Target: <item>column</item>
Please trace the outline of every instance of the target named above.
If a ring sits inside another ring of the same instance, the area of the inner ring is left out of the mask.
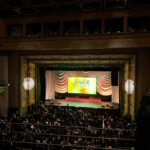
[[[123,22],[123,32],[127,32],[128,30],[127,31],[128,25],[128,23],[127,18],[128,20],[127,16],[125,16]]]
[[[124,82],[123,80],[124,84],[123,82],[124,88],[124,117],[128,112],[128,89],[129,91],[128,86],[129,72],[129,61],[127,61],[124,67]]]
[[[84,31],[84,24],[82,18],[80,21],[80,35],[83,35]]]
[[[55,72],[53,71],[46,71],[46,99],[53,99],[54,101],[55,97]]]
[[[8,57],[6,56],[0,56],[0,83],[3,84],[8,84]],[[2,115],[6,115],[8,114],[9,102],[9,87],[7,87],[6,91],[0,95],[0,114]]]
[[[135,63],[136,59],[135,61],[135,56],[130,60],[129,69],[129,82],[130,80],[129,85],[129,91],[128,95],[129,93],[128,100],[128,111],[130,115],[131,113],[131,117],[133,121],[135,117],[134,113],[135,111]]]
[[[103,17],[101,20],[101,33],[104,34],[105,32],[105,19]]]

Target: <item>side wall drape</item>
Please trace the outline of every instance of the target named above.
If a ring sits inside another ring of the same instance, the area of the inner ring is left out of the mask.
[[[27,72],[28,72],[28,68],[27,59],[22,56],[20,58],[20,112],[23,113],[28,110],[26,108],[24,111],[24,107],[25,108],[28,106],[29,102],[29,100],[28,91],[24,89],[23,82],[24,84],[24,79],[26,79],[28,77]]]
[[[129,71],[129,79],[132,81],[129,86],[130,86],[130,92],[128,98],[128,103],[129,107],[128,105],[129,109],[129,114],[131,114],[131,117],[134,121],[135,117],[135,112],[134,114],[135,109],[134,111],[135,105],[135,68],[136,70],[135,65],[136,58],[134,57],[130,60]]]
[[[35,86],[30,90],[29,91],[29,105],[34,104],[35,106]],[[31,63],[29,63],[29,73],[30,79],[31,77],[34,81],[35,83],[36,78],[35,80],[35,64]],[[36,84],[34,84],[34,85],[35,85]]]
[[[124,117],[128,112],[128,93],[127,90],[129,89],[126,89],[125,85],[127,81],[129,78],[129,61],[127,61],[124,67]]]
[[[112,94],[111,99],[112,97],[111,102],[119,104],[119,71],[118,73],[118,86],[112,86]]]
[[[55,72],[53,71],[46,71],[46,99],[55,99]]]
[[[20,58],[20,112],[22,113],[26,113],[27,111],[27,106],[33,104],[31,103],[35,104],[35,79],[36,81],[35,74],[35,64],[31,63],[28,63],[26,58],[22,56]]]

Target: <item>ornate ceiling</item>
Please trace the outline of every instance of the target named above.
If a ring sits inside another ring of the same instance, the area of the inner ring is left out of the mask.
[[[4,18],[7,17],[13,17],[11,16],[18,17],[41,15],[51,15],[56,14],[75,13],[80,13],[96,11],[104,11],[112,9],[128,9],[144,7],[150,7],[150,1],[148,0],[0,0],[0,16]]]

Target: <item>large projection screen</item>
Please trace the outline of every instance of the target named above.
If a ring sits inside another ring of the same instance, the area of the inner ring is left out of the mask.
[[[97,79],[95,78],[79,77],[68,77],[68,93],[74,93],[89,94],[96,94],[96,90],[97,84],[96,86]]]

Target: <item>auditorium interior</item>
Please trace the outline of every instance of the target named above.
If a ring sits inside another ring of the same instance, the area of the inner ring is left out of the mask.
[[[110,123],[113,128],[113,119],[107,114],[112,114],[130,122],[135,122],[140,105],[141,100],[143,95],[149,92],[145,89],[150,89],[150,71],[149,67],[150,63],[150,0],[6,0],[0,0],[0,96],[0,127],[3,119],[6,123],[9,116],[16,113],[21,115],[20,119],[23,114],[33,115],[33,113],[43,116],[48,116],[51,114],[61,112],[64,110],[73,114],[73,111],[85,114],[88,110],[93,116],[99,114],[101,117],[100,125],[87,124],[88,128],[96,127],[101,128],[110,128]],[[65,142],[66,136],[68,142],[72,136],[74,144],[70,146],[65,143],[63,147],[62,144],[44,140],[43,145],[36,141],[31,150],[37,149],[41,147],[46,150],[57,149],[86,149],[87,141],[82,138],[78,139],[79,132],[83,132],[83,128],[80,124],[79,130],[77,135],[72,133],[69,124],[57,123],[62,119],[58,119],[52,126],[58,130],[58,125],[63,129],[68,130],[62,136]],[[98,147],[91,144],[93,149],[116,149],[110,143],[114,140],[115,134],[109,138],[109,132],[104,133],[101,129],[102,133],[98,140],[102,140],[102,145],[106,142],[105,147]],[[130,133],[131,138],[117,128],[120,133],[118,137],[118,141],[121,139],[120,134],[126,135],[122,137],[131,140],[127,146],[130,150],[135,148],[135,137],[131,130]],[[21,146],[19,145],[21,149],[31,149],[31,143],[28,143],[29,147],[24,147],[25,144],[20,140]],[[26,119],[30,119],[29,124],[34,123],[39,119],[30,117]],[[3,138],[0,137],[1,149],[5,149],[7,144],[2,143]],[[16,145],[13,147],[14,142],[9,148],[13,149]],[[121,130],[128,130],[132,128],[124,128]],[[51,133],[55,138],[56,132]],[[35,110],[41,110],[39,114]],[[135,125],[132,129],[135,133]],[[14,125],[14,129],[20,128]],[[23,123],[13,121],[12,123]],[[47,130],[43,132],[48,134]],[[75,143],[83,143],[79,145]],[[128,114],[130,118],[128,121]],[[108,119],[107,123],[104,122]]]

